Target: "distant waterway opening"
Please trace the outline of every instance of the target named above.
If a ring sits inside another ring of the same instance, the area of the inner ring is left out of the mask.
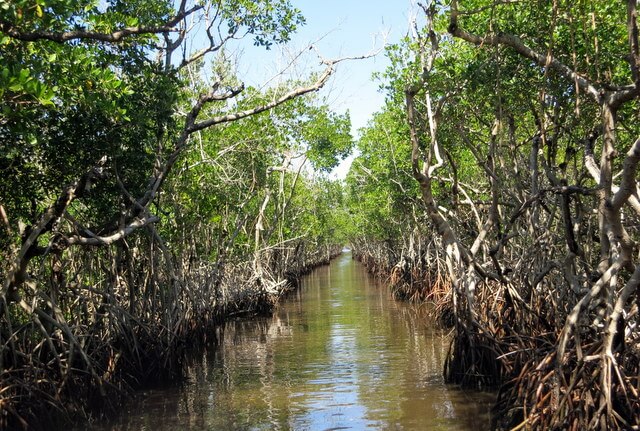
[[[228,321],[219,331],[219,346],[206,351],[188,366],[186,382],[180,387],[149,391],[111,423],[97,425],[94,430],[358,430],[362,429],[411,430],[477,430],[490,428],[489,412],[494,399],[492,394],[464,390],[444,384],[442,370],[448,344],[448,338],[431,324],[424,308],[393,300],[388,288],[368,275],[365,269],[346,252],[326,266],[318,268],[302,280],[299,289],[284,299],[272,317]]]

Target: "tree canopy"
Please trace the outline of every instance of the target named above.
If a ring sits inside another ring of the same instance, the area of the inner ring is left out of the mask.
[[[49,426],[44,406],[51,403],[70,416],[83,410],[90,399],[103,400],[117,388],[180,372],[183,343],[230,313],[269,308],[287,285],[313,266],[326,261],[342,247],[335,221],[342,197],[341,187],[323,176],[352,151],[349,114],[335,114],[318,93],[343,59],[323,59],[304,77],[266,76],[264,88],[246,86],[238,73],[230,43],[242,39],[268,50],[287,42],[306,19],[289,1],[110,1],[42,0],[0,2],[0,272],[3,281],[0,299],[0,384],[3,388],[0,403],[11,413],[0,418],[0,426]]]
[[[629,428],[639,420],[637,331],[640,267],[637,256],[639,201],[636,170],[640,159],[638,105],[640,66],[636,2],[437,0],[416,3],[415,20],[403,40],[386,48],[390,67],[378,77],[387,102],[353,142],[349,113],[339,114],[318,93],[344,59],[321,58],[305,77],[280,74],[263,87],[245,85],[229,45],[241,38],[269,51],[286,42],[306,19],[290,0],[135,1],[19,0],[0,2],[0,268],[3,282],[0,298],[0,383],[0,403],[11,408],[0,424],[13,426],[38,417],[34,393],[58,406],[61,392],[70,395],[83,388],[99,388],[103,400],[108,387],[158,376],[168,363],[179,369],[179,343],[226,316],[271,305],[287,284],[350,243],[357,257],[391,282],[400,296],[434,302],[436,315],[456,329],[445,371],[446,380],[470,386],[503,384],[498,399],[498,428]],[[356,147],[356,156],[345,181],[330,181],[326,175]],[[45,389],[34,390],[43,380],[52,383]],[[84,389],[84,400],[95,396],[91,389]]]
[[[448,380],[473,386],[505,383],[499,394],[496,428],[546,429],[627,428],[637,422],[638,398],[634,386],[637,336],[636,326],[638,280],[636,255],[638,204],[637,197],[638,129],[636,120],[640,90],[636,1],[616,3],[603,1],[503,2],[451,0],[419,3],[416,23],[407,38],[387,50],[392,65],[383,77],[388,104],[369,125],[357,147],[360,153],[348,177],[353,208],[362,222],[354,234],[362,250],[362,259],[387,274],[400,291],[434,300],[441,315],[455,325],[456,334],[445,372]],[[405,285],[407,281],[425,291],[413,293]]]

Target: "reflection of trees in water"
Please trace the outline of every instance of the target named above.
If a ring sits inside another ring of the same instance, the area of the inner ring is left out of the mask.
[[[381,428],[427,429],[436,426],[446,429],[478,429],[482,412],[488,409],[488,402],[478,404],[478,396],[443,386],[441,372],[448,344],[447,336],[429,326],[426,310],[393,300],[389,289],[369,278],[358,264],[340,262],[330,270],[323,268],[306,278],[299,292],[291,294],[273,317],[228,322],[217,334],[218,346],[203,351],[187,365],[188,384],[170,397],[161,399],[143,421],[147,428],[200,430],[211,429],[315,429],[329,420],[358,427],[366,423]],[[139,423],[123,429],[141,429]]]
[[[457,396],[458,390],[451,390],[444,386],[442,374],[443,363],[448,347],[448,338],[445,333],[431,327],[426,308],[392,300],[392,292],[385,286],[366,279],[363,283],[370,299],[368,303],[369,313],[376,320],[372,325],[361,325],[362,333],[359,338],[369,337],[376,346],[372,346],[371,352],[380,351],[379,358],[372,357],[371,366],[361,378],[361,401],[367,406],[372,418],[390,426],[396,423],[413,428],[431,427],[437,424],[440,417],[441,425],[453,419],[462,424],[462,420],[468,413],[467,405],[474,404],[474,396],[469,399],[461,399]],[[477,409],[469,420],[468,429],[476,429],[483,419],[478,417],[478,410],[488,411],[488,403]],[[462,425],[464,430],[468,425]]]

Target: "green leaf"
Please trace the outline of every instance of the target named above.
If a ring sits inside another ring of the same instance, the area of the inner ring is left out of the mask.
[[[22,83],[18,82],[13,82],[15,83],[11,84],[8,86],[9,90],[13,91],[14,92],[19,92],[24,89]]]

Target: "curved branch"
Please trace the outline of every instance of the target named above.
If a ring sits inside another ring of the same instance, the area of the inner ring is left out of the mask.
[[[478,46],[486,45],[495,46],[503,45],[511,48],[524,57],[534,61],[539,67],[551,67],[561,75],[575,83],[581,89],[590,95],[600,105],[605,104],[614,109],[638,96],[640,92],[640,84],[633,75],[634,83],[626,86],[609,86],[605,88],[596,86],[592,81],[578,73],[556,58],[550,53],[542,54],[529,47],[517,36],[505,33],[490,34],[483,37],[469,32],[461,28],[458,22],[458,17],[461,13],[457,8],[458,0],[452,0],[449,26],[448,30],[451,35],[462,39]],[[629,15],[630,38],[633,61],[640,61],[636,55],[637,43],[637,25],[635,21],[635,7],[629,7]],[[632,75],[634,66],[632,64]]]
[[[192,124],[187,124],[186,132],[190,134],[213,126],[219,124],[239,120],[274,108],[288,101],[305,94],[317,91],[322,88],[329,78],[335,72],[335,64],[339,61],[327,61],[327,67],[319,78],[311,85],[294,89],[279,98],[268,103],[254,108],[242,111],[214,117],[198,122],[193,121]]]
[[[468,32],[460,27],[458,20],[458,16],[460,13],[457,8],[457,0],[453,0],[451,6],[450,21],[448,29],[449,33],[454,36],[479,46],[484,45],[498,46],[501,45],[507,46],[513,49],[521,55],[533,61],[541,67],[549,66],[567,78],[577,83],[580,88],[589,94],[598,102],[603,94],[603,90],[595,86],[591,81],[577,73],[569,67],[552,56],[548,56],[535,51],[523,43],[519,37],[509,34],[501,33],[489,35],[483,37]],[[626,90],[634,90],[635,86],[628,89]]]
[[[618,212],[625,202],[632,197],[633,194],[637,192],[636,179],[636,173],[640,159],[640,138],[638,138],[630,148],[623,163],[623,168],[622,179],[618,190],[614,190],[615,194],[612,199],[612,209]]]
[[[175,26],[182,20],[193,13],[203,8],[203,6],[195,6],[188,10],[182,10],[175,16],[159,26],[132,26],[123,28],[110,33],[106,33],[84,30],[78,30],[63,32],[53,32],[41,30],[33,31],[23,31],[14,24],[7,21],[0,21],[0,32],[5,34],[11,38],[27,42],[34,42],[40,40],[47,40],[55,42],[62,43],[73,40],[93,40],[112,43],[118,42],[129,36],[145,34],[156,34],[180,31]]]
[[[137,219],[111,235],[105,236],[99,236],[95,235],[91,237],[74,236],[67,239],[67,245],[73,245],[92,246],[107,245],[111,244],[129,235],[138,229],[153,223],[159,222],[160,218],[156,216],[148,216],[143,218]]]
[[[640,216],[640,201],[638,198],[638,190],[632,182],[635,177],[635,172],[638,162],[636,153],[640,150],[640,137],[629,151],[625,160],[625,167],[627,163],[635,165],[623,171],[623,178],[621,187],[612,184],[612,190],[617,205],[627,203]],[[598,183],[600,182],[601,172],[595,161],[593,153],[593,142],[597,136],[597,132],[593,132],[590,136],[586,138],[584,146],[584,161],[586,169],[593,179]],[[620,192],[620,188],[624,185],[631,193],[625,192],[624,197]]]
[[[91,187],[92,182],[104,176],[104,167],[108,161],[106,156],[99,160],[95,166],[81,176],[79,180],[66,187],[57,199],[42,215],[37,224],[26,229],[23,235],[23,242],[9,269],[0,292],[0,298],[5,298],[9,300],[17,300],[18,296],[14,295],[27,278],[27,269],[30,262],[34,257],[44,254],[45,249],[38,246],[38,240],[45,234],[52,231],[57,220],[61,218],[73,201],[84,196]]]

